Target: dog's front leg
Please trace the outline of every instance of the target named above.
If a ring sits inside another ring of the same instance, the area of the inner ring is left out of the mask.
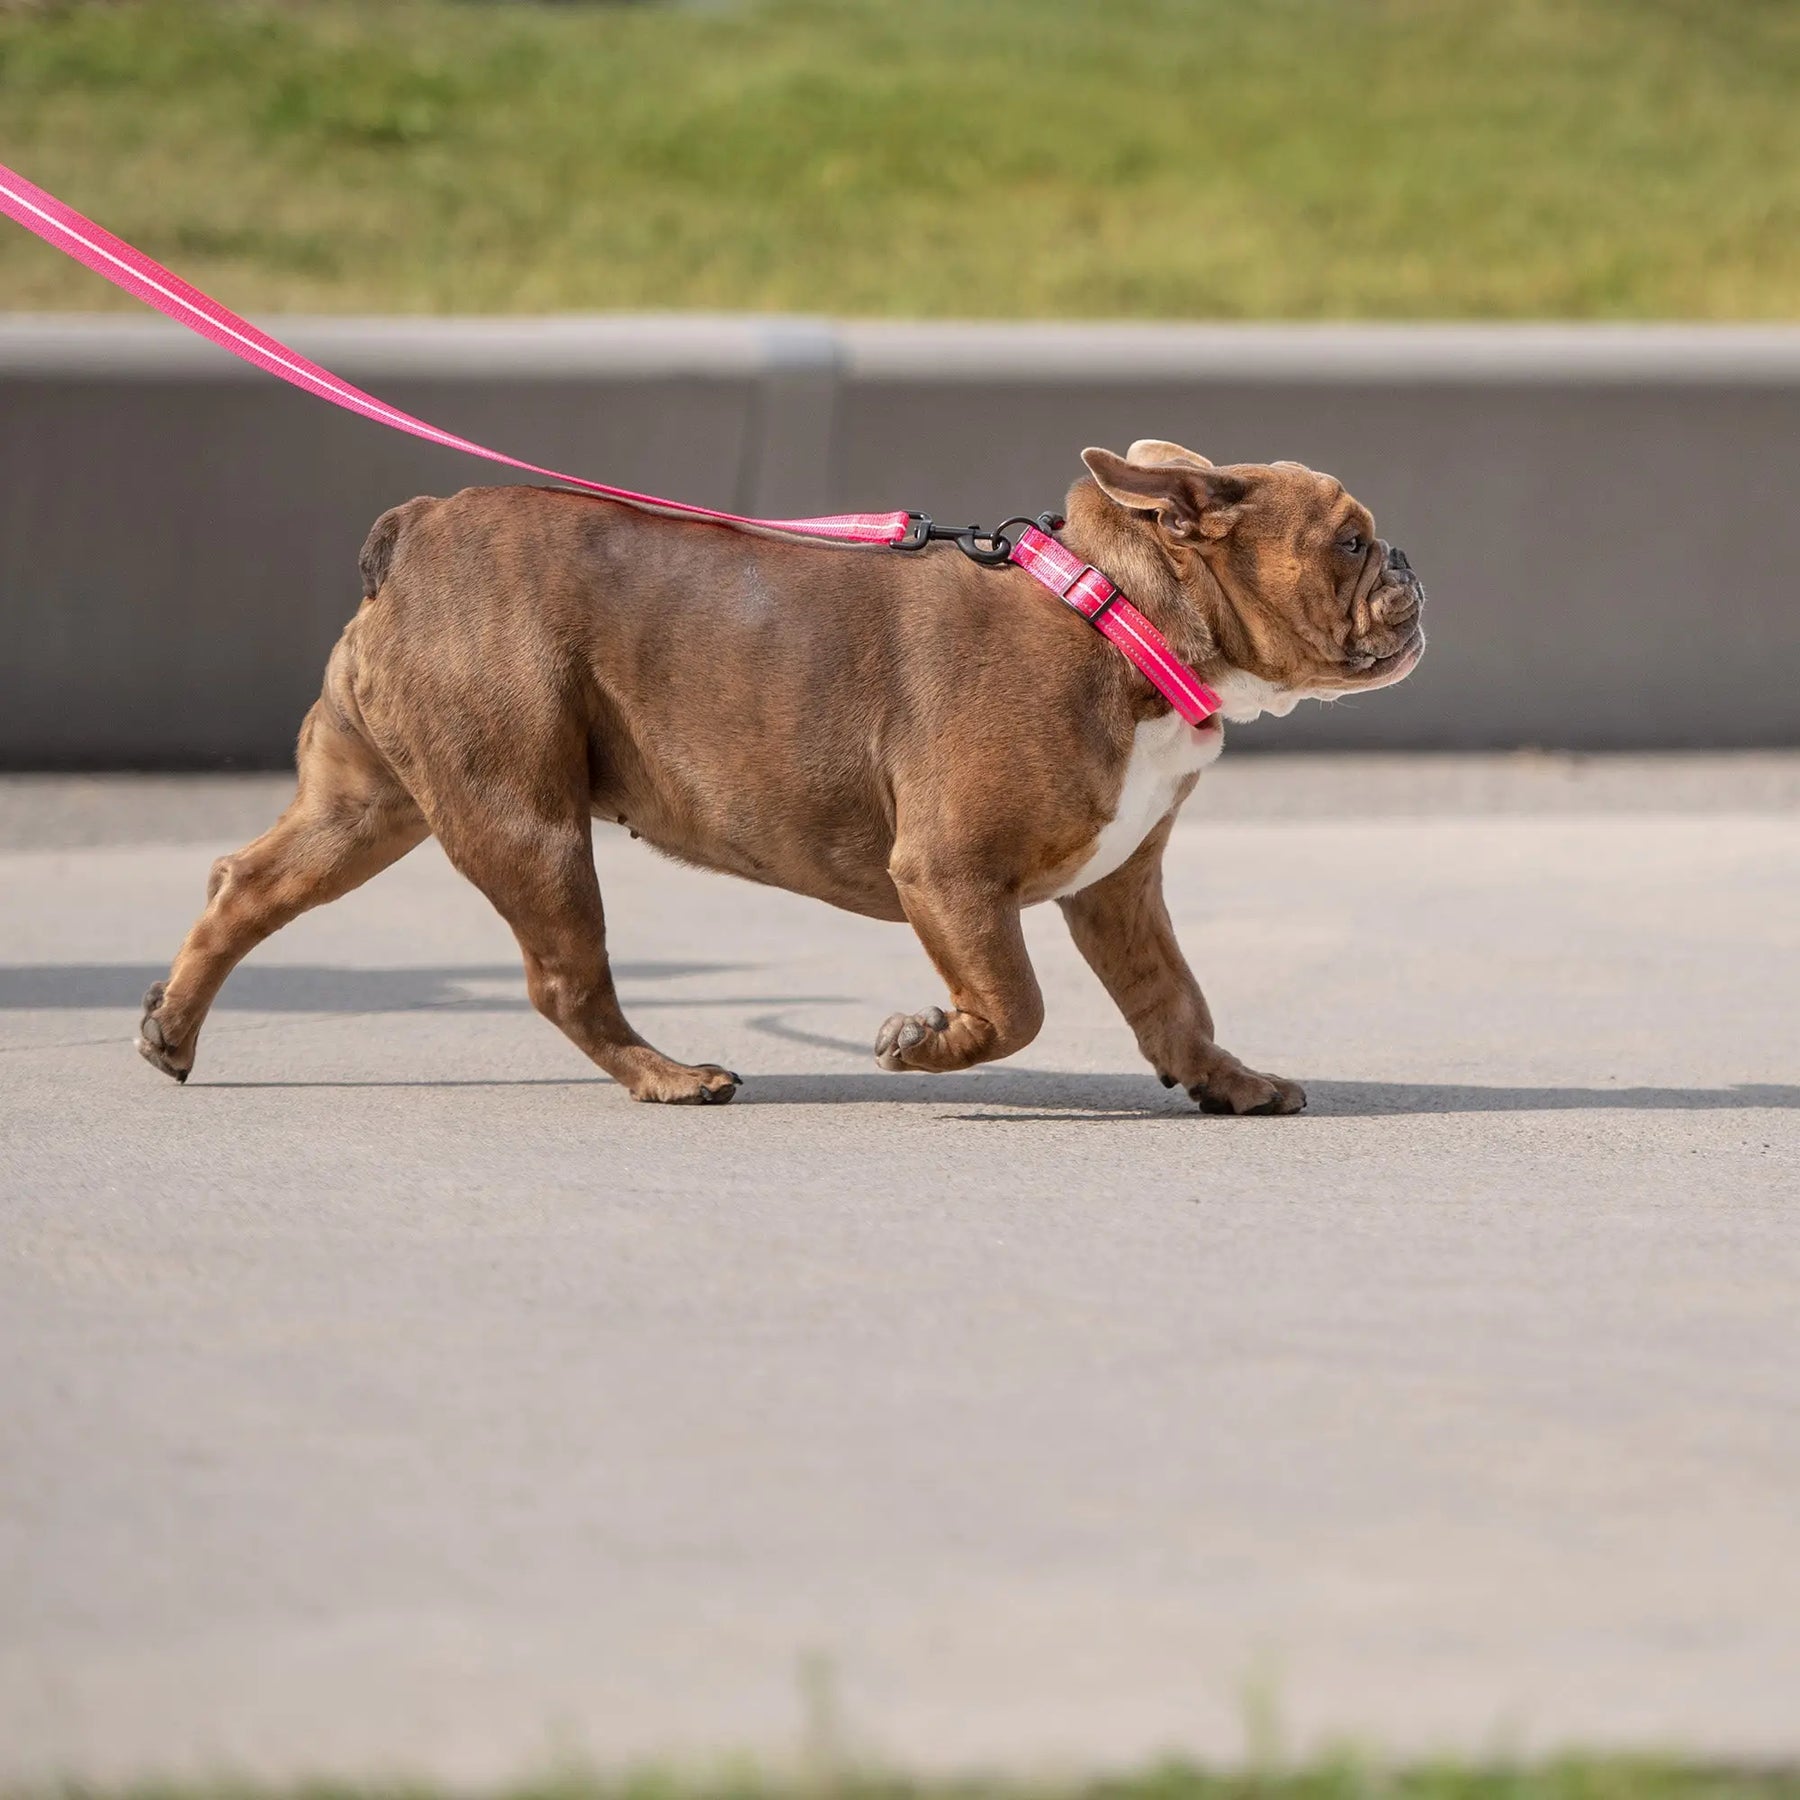
[[[897,854],[892,874],[908,919],[950,992],[952,1011],[934,1007],[915,1014],[895,1013],[883,1023],[874,1046],[879,1066],[887,1070],[953,1071],[1009,1055],[1032,1042],[1044,1020],[1041,993],[1025,947],[1016,895],[964,869],[944,870],[916,864]]]
[[[1059,901],[1076,944],[1132,1027],[1141,1050],[1166,1086],[1181,1085],[1206,1112],[1285,1114],[1299,1111],[1307,1104],[1303,1088],[1293,1081],[1252,1071],[1216,1043],[1210,1009],[1179,947],[1162,893],[1163,852],[1174,821],[1171,813],[1121,868],[1105,879]]]

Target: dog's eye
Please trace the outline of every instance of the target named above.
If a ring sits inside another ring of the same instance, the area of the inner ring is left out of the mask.
[[[1355,556],[1362,554],[1366,547],[1366,542],[1361,535],[1353,533],[1339,540],[1339,548],[1347,554]]]

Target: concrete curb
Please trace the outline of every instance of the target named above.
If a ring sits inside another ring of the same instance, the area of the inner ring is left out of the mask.
[[[278,336],[401,407],[534,460],[701,502],[768,514],[904,505],[981,521],[1057,503],[1086,443],[1170,435],[1226,461],[1292,456],[1339,474],[1411,553],[1431,589],[1432,654],[1405,688],[1234,735],[1288,746],[1666,748],[1800,744],[1800,590],[1787,522],[1800,450],[1800,329],[1782,327],[961,325],[685,316],[529,319],[269,320]],[[509,478],[507,473],[335,414],[160,321],[119,316],[0,318],[0,585],[10,640],[0,671],[0,767],[263,765],[283,761],[331,642],[355,602],[354,553],[373,515],[408,495]]]

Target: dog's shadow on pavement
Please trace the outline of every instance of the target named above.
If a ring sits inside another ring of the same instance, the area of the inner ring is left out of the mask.
[[[1800,1109],[1800,1086],[1764,1083],[1695,1088],[1651,1086],[1570,1087],[1346,1082],[1322,1081],[1308,1084],[1309,1110],[1328,1116],[1371,1117],[1391,1115],[1612,1110],[1670,1111],[1685,1112]]]
[[[866,1073],[747,1076],[738,1105],[899,1104],[974,1107],[954,1114],[960,1122],[989,1124],[1160,1121],[1212,1124],[1222,1121],[1202,1113],[1181,1094],[1164,1092],[1149,1074],[1093,1074],[997,1067],[944,1076]],[[1307,1117],[1340,1118],[1602,1110],[1689,1111],[1800,1110],[1800,1085],[1750,1084],[1713,1088],[1466,1085],[1309,1080]],[[1257,1119],[1253,1126],[1278,1131],[1286,1122]]]
[[[751,1066],[737,1105],[924,1105],[966,1109],[950,1115],[961,1121],[986,1124],[1126,1121],[1213,1122],[1179,1092],[1164,1092],[1148,1072],[1087,1073],[1004,1065],[940,1076],[859,1071],[758,1075]],[[1349,1118],[1613,1110],[1692,1112],[1800,1109],[1800,1085],[1762,1083],[1714,1087],[1632,1086],[1531,1086],[1343,1081],[1303,1077],[1310,1117]],[[423,1010],[529,1011],[518,964],[356,969],[311,965],[251,964],[236,970],[220,996],[220,1008],[278,1013],[369,1013]],[[167,973],[161,964],[0,965],[0,1010],[131,1009],[147,984]],[[747,970],[742,962],[615,962],[629,1010],[663,1006],[761,1006],[777,996],[646,994],[642,985]],[[254,1085],[439,1087],[601,1086],[604,1076],[557,1078],[293,1082]],[[848,1039],[795,1029],[774,1011],[746,1021],[757,1034],[862,1059],[871,1051]],[[783,994],[782,1005],[838,1002],[850,997]]]
[[[453,1007],[485,1012],[531,1011],[520,964],[355,968],[321,965],[250,962],[233,971],[215,1002],[217,1010],[286,1013],[379,1013]],[[167,964],[0,965],[0,1010],[135,1009],[146,987],[168,975]],[[613,962],[613,973],[620,981],[645,982],[742,971],[748,964],[713,961]],[[681,1003],[639,993],[631,1002],[638,1007]],[[761,1004],[755,996],[739,1004]]]

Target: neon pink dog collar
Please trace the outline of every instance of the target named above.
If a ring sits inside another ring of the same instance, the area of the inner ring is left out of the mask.
[[[1027,571],[1104,635],[1139,671],[1189,725],[1198,727],[1221,709],[1220,697],[1177,658],[1159,631],[1115,583],[1038,526],[1027,526],[1009,551],[1009,560]]]
[[[263,371],[322,399],[396,430],[598,495],[676,517],[854,545],[919,549],[930,536],[978,536],[918,530],[919,516],[902,512],[773,520],[752,518],[652,496],[544,468],[483,446],[406,414],[344,381],[250,323],[0,163],[0,212],[141,301]],[[1187,722],[1197,727],[1221,707],[1218,696],[1177,659],[1159,632],[1107,577],[1078,558],[1045,530],[1028,524],[1015,541],[996,534],[977,561],[1017,564],[1088,621],[1120,651]]]

